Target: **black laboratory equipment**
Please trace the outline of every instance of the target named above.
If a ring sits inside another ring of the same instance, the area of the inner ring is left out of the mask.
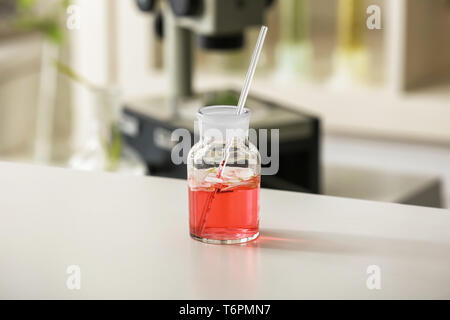
[[[186,164],[173,164],[171,157],[172,147],[179,142],[171,140],[172,131],[179,128],[186,128],[194,138],[194,122],[196,113],[199,108],[208,105],[237,105],[239,92],[231,89],[195,93],[192,89],[192,55],[194,40],[202,50],[223,50],[241,48],[245,43],[244,30],[248,27],[262,25],[265,11],[272,1],[264,0],[170,0],[149,1],[137,0],[140,10],[157,14],[159,18],[155,20],[155,30],[164,36],[164,47],[165,69],[169,81],[168,94],[164,97],[142,98],[127,102],[124,109],[122,131],[126,143],[137,151],[146,162],[151,175],[185,179],[187,174]],[[246,105],[252,112],[250,127],[256,130],[269,129],[268,143],[270,155],[270,129],[279,129],[279,171],[274,175],[263,175],[261,183],[262,187],[301,192],[320,193],[320,119],[316,117],[262,98],[250,95]],[[273,165],[263,163],[263,167]]]

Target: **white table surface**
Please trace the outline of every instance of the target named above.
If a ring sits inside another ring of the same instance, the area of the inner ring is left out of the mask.
[[[0,163],[0,298],[50,298],[73,299],[83,298],[216,299],[389,298],[450,298],[450,215],[448,210],[435,209],[269,190],[261,190],[261,238],[247,245],[221,246],[204,244],[190,239],[188,231],[187,187],[185,181],[146,177],[135,177],[115,174],[76,172],[71,170],[5,163]],[[69,290],[66,286],[68,265],[79,265],[81,269],[81,290]],[[368,265],[378,265],[381,269],[381,290],[369,290],[366,286]]]

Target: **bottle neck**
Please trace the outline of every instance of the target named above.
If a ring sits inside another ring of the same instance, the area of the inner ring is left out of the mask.
[[[227,146],[240,146],[248,145],[249,143],[249,137],[247,136],[237,136],[229,137],[225,139],[212,136],[201,136],[200,138],[200,142],[204,144],[208,144],[220,146],[224,147]]]
[[[200,136],[204,139],[210,139],[212,140],[226,142],[230,140],[244,140],[248,138],[248,126],[231,127],[225,127],[214,123],[210,123],[200,122]]]
[[[201,140],[221,143],[236,142],[243,142],[248,141],[250,113],[247,108],[242,114],[237,114],[237,109],[233,106],[210,106],[200,109],[197,115],[198,121],[198,126],[200,133]]]

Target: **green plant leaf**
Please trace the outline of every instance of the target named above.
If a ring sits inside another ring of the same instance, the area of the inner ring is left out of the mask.
[[[63,9],[67,9],[71,4],[71,1],[69,0],[62,0],[61,3],[61,7],[62,5]]]
[[[35,6],[36,0],[18,0],[17,2],[17,6],[19,10],[23,10],[25,11],[29,10]]]
[[[71,67],[64,63],[58,60],[57,60],[55,61],[54,62],[56,67],[58,71],[73,80],[83,85],[92,90],[95,90],[99,88],[93,84],[85,78],[83,77],[74,70]]]
[[[122,139],[120,129],[118,125],[117,124],[113,124],[111,128],[111,139],[107,146],[108,160],[108,170],[113,171],[117,169],[121,157],[122,145]]]
[[[39,14],[34,10],[37,5],[37,0],[18,0],[17,4],[18,6],[18,12],[15,25],[18,29],[25,31],[32,31],[39,32],[45,36],[50,41],[58,45],[61,45],[64,39],[64,27],[61,22],[60,18],[65,14],[65,10],[70,3],[70,0],[63,0],[59,1],[47,12],[43,14]]]
[[[48,17],[41,18],[33,17],[24,17],[16,21],[16,27],[24,31],[35,31],[39,32],[45,36],[49,40],[57,44],[61,44],[64,38],[64,33],[57,19],[52,18]]]

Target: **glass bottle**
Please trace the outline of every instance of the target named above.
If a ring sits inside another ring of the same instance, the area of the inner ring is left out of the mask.
[[[248,134],[250,115],[250,111],[245,108],[243,113],[238,116],[236,106],[211,106],[200,109],[197,115],[200,138],[199,142],[193,146],[188,155],[189,225],[191,237],[202,242],[220,244],[230,244],[247,242],[256,239],[259,235],[259,204],[261,164],[260,155],[257,149],[249,140]]]
[[[87,137],[81,149],[73,155],[69,162],[69,166],[74,169],[90,171],[108,171],[136,175],[145,175],[147,171],[146,166],[144,162],[135,151],[124,145],[119,126],[121,110],[120,94],[118,90],[107,88],[93,88],[89,90],[90,103],[90,109],[87,128]]]

